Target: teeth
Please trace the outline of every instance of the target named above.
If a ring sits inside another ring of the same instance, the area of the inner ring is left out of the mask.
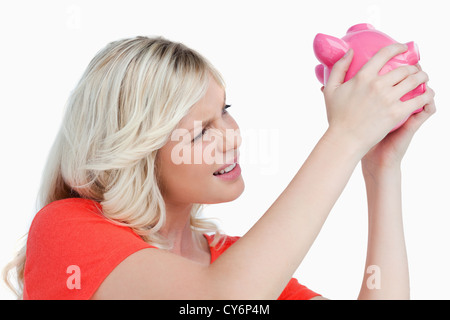
[[[234,164],[233,164],[223,170],[226,172],[229,172],[235,168],[236,164],[235,162]]]
[[[236,163],[235,163],[231,165],[222,170],[221,170],[217,173],[215,174],[222,174],[227,173],[234,169],[236,165]]]

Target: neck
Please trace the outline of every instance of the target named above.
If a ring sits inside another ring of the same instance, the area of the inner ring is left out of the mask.
[[[161,234],[167,238],[172,246],[169,251],[182,256],[189,258],[195,255],[197,252],[202,251],[203,245],[196,233],[192,231],[190,223],[190,213],[192,208],[192,204],[179,204],[171,203],[166,201],[166,220],[165,225],[160,229]]]

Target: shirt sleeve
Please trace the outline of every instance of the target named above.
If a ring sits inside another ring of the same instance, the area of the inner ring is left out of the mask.
[[[279,297],[278,300],[309,300],[314,297],[316,296],[320,296],[319,294],[311,290],[305,286],[299,283],[297,279],[296,278],[292,278]]]
[[[73,299],[79,300],[90,299],[103,281],[115,267],[127,257],[139,250],[152,247],[144,241],[128,227],[116,225],[102,216],[100,204],[92,200],[71,198],[53,202],[39,211],[33,220],[28,234],[26,260],[24,274],[24,299],[49,299],[53,300],[62,299],[66,300]]]

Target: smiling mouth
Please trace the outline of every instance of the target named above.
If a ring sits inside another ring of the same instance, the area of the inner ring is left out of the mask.
[[[234,163],[225,168],[214,173],[212,174],[216,176],[218,175],[221,175],[227,173],[231,171],[236,167],[237,163]]]

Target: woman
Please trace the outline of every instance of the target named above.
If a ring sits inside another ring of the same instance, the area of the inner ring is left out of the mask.
[[[7,269],[16,268],[24,299],[324,299],[320,295],[299,284],[292,276],[308,251],[360,159],[367,188],[369,211],[369,240],[366,267],[376,266],[381,273],[382,286],[374,289],[365,278],[358,298],[409,298],[409,283],[407,261],[402,226],[400,194],[400,162],[416,130],[435,111],[433,90],[428,89],[424,94],[403,103],[399,98],[429,78],[418,66],[405,66],[379,77],[378,72],[387,61],[408,49],[398,43],[380,50],[351,81],[342,82],[352,59],[352,50],[336,64],[323,91],[327,109],[329,127],[289,185],[256,224],[241,238],[222,236],[213,224],[196,216],[203,204],[233,201],[243,192],[244,184],[239,165],[239,128],[227,109],[224,84],[218,72],[199,54],[183,45],[160,38],[137,37],[113,42],[95,56],[69,99],[64,119],[45,168],[40,191],[40,208],[30,228],[27,244]],[[387,134],[395,125],[421,106],[425,106],[424,111],[413,116],[397,131]]]

